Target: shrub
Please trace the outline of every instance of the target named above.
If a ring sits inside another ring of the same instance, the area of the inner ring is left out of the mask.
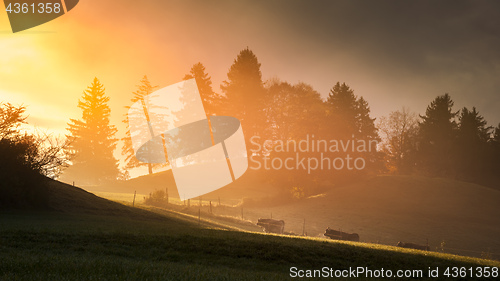
[[[0,208],[13,207],[23,208],[28,207],[46,207],[48,197],[45,183],[46,176],[51,177],[57,177],[63,167],[67,165],[68,160],[64,152],[64,144],[46,134],[33,134],[21,133],[19,129],[20,125],[24,123],[26,118],[23,115],[25,108],[21,106],[16,107],[8,103],[0,103]]]
[[[159,206],[164,206],[167,202],[166,192],[163,190],[155,190],[154,192],[150,193],[148,197],[145,197],[145,201],[144,203],[148,205]]]

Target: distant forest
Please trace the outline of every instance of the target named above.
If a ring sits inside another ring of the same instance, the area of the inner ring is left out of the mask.
[[[272,170],[246,171],[262,176],[279,188],[286,190],[298,190],[302,197],[313,193],[322,186],[351,181],[360,177],[385,173],[402,174],[413,174],[450,178],[498,187],[500,178],[500,124],[495,127],[489,126],[475,107],[456,109],[450,94],[439,95],[431,101],[424,113],[420,115],[404,107],[378,119],[371,118],[369,103],[345,82],[332,81],[332,87],[325,101],[313,87],[305,83],[292,84],[275,78],[263,82],[259,60],[250,49],[246,48],[239,53],[227,72],[227,79],[220,85],[221,93],[214,91],[210,76],[202,63],[196,63],[182,79],[195,78],[207,115],[225,115],[237,117],[241,122],[249,154],[252,158],[277,157],[287,157],[287,152],[273,151],[274,141],[301,140],[312,137],[324,140],[375,140],[379,142],[378,149],[361,155],[367,161],[363,170],[347,170],[318,169],[312,173],[302,170]],[[141,163],[135,158],[129,130],[121,141],[115,137],[117,130],[110,122],[110,109],[104,87],[96,77],[78,102],[78,106],[82,111],[82,119],[71,119],[68,124],[67,142],[53,146],[51,165],[30,167],[38,173],[84,184],[100,184],[111,181],[128,179],[128,169],[144,166],[152,173],[156,164]],[[2,190],[6,187],[5,178],[12,174],[12,161],[33,162],[31,150],[21,148],[21,144],[26,145],[35,142],[30,136],[21,134],[16,128],[25,121],[24,108],[4,103],[0,107],[0,150],[2,154],[1,164]],[[131,91],[131,104],[159,89],[144,75],[135,91]],[[120,168],[117,159],[112,155],[119,141],[123,142],[122,154],[125,160],[125,166]],[[256,136],[264,149],[256,153],[251,151],[250,139]],[[327,152],[329,158],[346,157],[345,152]],[[305,157],[316,157],[318,152],[307,152]],[[46,149],[45,145],[40,144],[36,147]],[[125,116],[123,123],[129,124]]]

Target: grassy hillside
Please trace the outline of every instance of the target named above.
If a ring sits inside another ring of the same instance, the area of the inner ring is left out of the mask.
[[[497,262],[403,249],[363,243],[340,243],[326,240],[295,238],[240,232],[207,223],[199,225],[197,221],[185,217],[168,214],[164,216],[114,203],[73,187],[52,182],[50,207],[57,211],[38,213],[31,211],[3,211],[0,215],[0,280],[288,280],[291,266],[301,269],[320,269],[325,266],[337,269],[347,269],[351,267],[367,267],[372,270],[404,270],[422,270],[423,277],[427,276],[428,267],[439,268],[442,281],[446,279],[442,273],[448,266],[471,268],[475,273],[478,266],[500,266]],[[483,278],[479,280],[495,280],[495,278]],[[463,278],[463,280],[472,280],[480,278]]]
[[[272,216],[286,221],[285,230],[301,234],[305,231],[310,236],[321,236],[327,227],[359,233],[362,241],[391,245],[395,245],[400,241],[424,244],[428,242],[432,250],[470,256],[500,259],[500,214],[500,191],[474,184],[446,179],[411,176],[378,176],[349,185],[334,188],[324,193],[300,201],[269,207],[254,207],[244,206],[244,218],[255,223],[259,218]],[[263,179],[249,177],[205,196],[204,200],[221,196],[223,204],[233,205],[244,197],[256,198],[274,195],[268,185],[262,185]],[[215,210],[216,214],[241,217],[241,207],[236,208],[219,208]],[[146,177],[133,180],[136,185],[146,184]],[[127,194],[131,201],[134,194]]]
[[[474,256],[489,256],[500,260],[500,191],[473,184],[445,179],[408,176],[378,176],[349,185],[332,189],[323,194],[285,205],[262,208],[245,208],[245,217],[255,221],[260,217],[269,217],[272,212],[273,217],[285,220],[285,230],[302,234],[305,218],[305,229],[309,236],[322,235],[327,227],[358,233],[362,241],[396,245],[398,241],[403,241],[424,244],[428,241],[432,250],[444,248],[445,252]],[[234,215],[238,216],[239,210],[234,210]]]

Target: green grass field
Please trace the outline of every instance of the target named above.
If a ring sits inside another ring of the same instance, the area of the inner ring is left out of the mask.
[[[266,206],[243,206],[244,219],[255,224],[259,218],[267,218],[271,217],[285,221],[285,231],[294,232],[300,235],[304,232],[313,237],[322,237],[327,227],[358,233],[361,241],[390,245],[395,245],[400,241],[422,244],[429,243],[431,250],[462,255],[500,260],[500,203],[500,191],[474,184],[447,179],[412,176],[378,176],[369,178],[344,186],[335,186],[319,195],[296,201]],[[234,200],[240,201],[244,194],[242,188],[235,187],[236,191],[233,195],[229,187],[220,192],[223,206],[213,208],[213,214],[241,218],[242,206],[235,206]],[[170,204],[168,208],[193,214],[198,212],[198,200],[191,200],[192,207],[188,210],[184,207]],[[133,198],[133,194],[113,193],[96,193],[111,200],[124,202],[123,197]],[[208,195],[203,197],[202,217],[209,212]],[[265,193],[267,187],[263,187],[261,193]],[[254,228],[243,228],[254,232]],[[214,207],[219,202],[212,201]],[[257,191],[255,187],[249,194]]]
[[[141,217],[103,216],[79,214],[11,212],[1,214],[0,233],[0,280],[288,280],[291,266],[303,269],[320,269],[325,266],[341,269],[360,266],[375,269],[420,269],[426,272],[428,267],[443,269],[454,266],[463,267],[494,266],[499,267],[500,263],[489,261],[435,253],[428,253],[370,244],[339,242],[315,239],[293,238],[242,232],[214,228],[208,224],[199,225],[191,219],[162,217],[152,213],[150,218]],[[465,278],[462,280],[474,280],[474,278]]]
[[[52,211],[37,212],[33,211],[0,211],[0,280],[282,280],[301,279],[290,277],[290,268],[317,270],[328,267],[338,270],[361,267],[373,270],[390,270],[395,274],[400,270],[420,270],[424,280],[428,278],[428,268],[439,269],[441,276],[432,280],[499,280],[493,277],[485,278],[470,277],[469,268],[475,277],[479,268],[492,273],[491,267],[500,268],[500,262],[429,252],[424,252],[374,244],[343,242],[314,238],[291,237],[238,231],[231,227],[204,221],[198,222],[197,218],[167,211],[151,212],[143,209],[133,208],[103,199],[77,188],[53,182],[50,188],[51,196],[50,207]],[[458,278],[448,278],[443,275],[446,268],[452,267],[463,268],[468,277]],[[361,276],[349,280],[372,280]],[[406,280],[394,277],[382,280]],[[334,278],[341,281],[350,278]]]

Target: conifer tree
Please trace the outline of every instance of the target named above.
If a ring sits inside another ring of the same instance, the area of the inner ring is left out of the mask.
[[[227,75],[228,79],[222,83],[221,88],[225,96],[226,101],[224,107],[224,114],[238,118],[241,122],[245,137],[248,144],[248,139],[255,135],[260,135],[265,128],[265,112],[266,106],[265,102],[266,92],[263,85],[262,78],[262,74],[260,70],[261,65],[253,52],[247,48],[240,52],[231,67]]]
[[[125,156],[125,169],[130,169],[147,166],[148,168],[148,173],[151,174],[153,173],[153,167],[159,164],[146,163],[139,161],[135,156],[134,150],[132,144],[128,119],[128,112],[123,122],[127,125],[126,137],[122,138],[123,144],[121,155]],[[138,86],[136,91],[132,93],[133,95],[131,99],[132,104],[142,99],[146,96],[154,92],[157,86],[152,86],[146,74],[141,80]],[[130,105],[125,108],[129,109]]]
[[[327,98],[326,102],[330,118],[332,118],[332,124],[338,136],[351,137],[357,130],[356,118],[358,114],[357,109],[358,105],[357,98],[354,94],[354,92],[349,86],[344,83],[337,82],[331,90]]]
[[[347,137],[349,138],[353,136],[358,139],[362,139],[366,141],[373,140],[379,140],[376,127],[374,122],[375,118],[370,118],[370,109],[367,101],[362,97],[357,97],[349,86],[344,83],[337,82],[335,86],[331,90],[326,102],[328,113],[331,119],[333,127],[337,129],[337,135],[343,137]]]
[[[488,143],[490,136],[491,127],[487,126],[487,123],[481,115],[477,111],[475,107],[469,111],[465,106],[460,113],[457,134],[457,139],[455,153],[456,160],[455,163],[457,170],[457,176],[466,180],[480,181],[487,176],[485,173],[487,169],[488,151]]]
[[[423,119],[419,124],[419,161],[422,168],[431,174],[438,175],[451,175],[453,168],[453,144],[456,137],[456,133],[457,125],[455,119],[458,113],[452,110],[453,102],[448,94],[436,97],[427,108],[424,116],[419,117]]]
[[[358,137],[363,139],[367,141],[372,140],[379,140],[379,138],[375,124],[375,118],[370,118],[370,108],[367,101],[363,97],[359,97],[357,101],[357,105],[356,109],[357,113],[356,118],[356,125]]]
[[[109,99],[105,94],[105,89],[98,79],[94,78],[93,82],[84,92],[82,98],[78,101],[78,106],[82,111],[82,118],[78,120],[76,119],[70,119],[68,130],[70,133],[67,137],[70,142],[69,149],[73,156],[72,164],[66,171],[63,178],[70,181],[75,181],[85,184],[98,184],[107,181],[116,180],[119,175],[118,163],[113,154],[116,147],[117,141],[114,137],[117,131],[116,127],[110,124],[110,109],[108,105]]]
[[[220,115],[222,111],[222,96],[214,92],[212,88],[212,83],[211,78],[206,72],[204,65],[200,61],[191,68],[190,73],[185,75],[183,79],[184,80],[195,78],[203,104],[205,110],[208,115]]]

